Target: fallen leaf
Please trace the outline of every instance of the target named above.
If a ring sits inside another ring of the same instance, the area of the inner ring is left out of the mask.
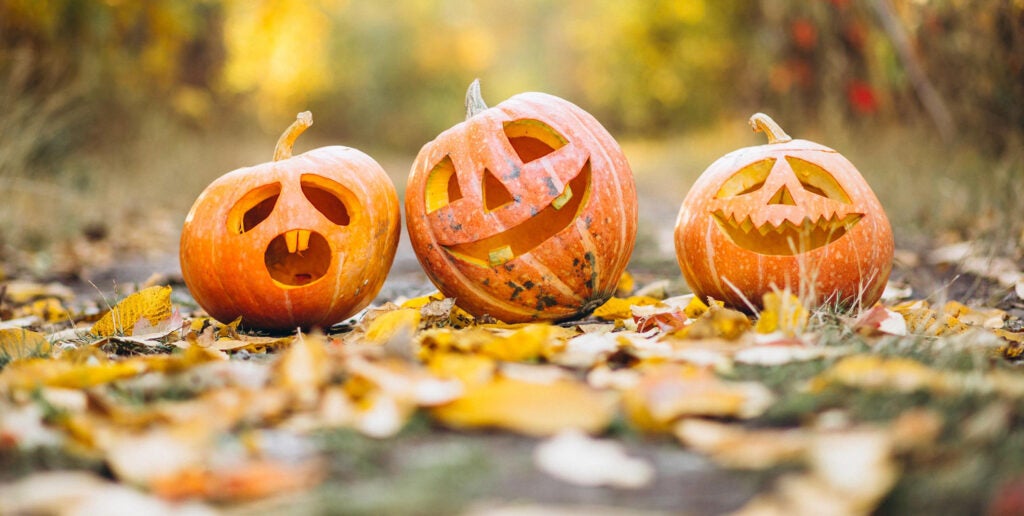
[[[660,303],[660,299],[654,297],[638,296],[626,297],[628,298],[613,297],[593,311],[593,317],[606,320],[617,320],[628,319],[632,317],[632,306],[656,305]]]
[[[670,432],[672,423],[682,417],[705,416],[751,418],[761,414],[774,402],[774,395],[763,385],[756,382],[732,382],[723,380],[705,367],[679,364],[652,365],[649,370],[644,371],[636,385],[624,393],[623,401],[626,413],[635,426],[645,431]]]
[[[534,464],[543,472],[555,478],[571,484],[590,487],[605,486],[630,489],[644,488],[653,481],[655,474],[654,468],[644,460],[628,456],[620,443],[609,439],[595,439],[577,430],[566,430],[558,433],[554,436],[540,443],[535,449],[533,455]]]
[[[48,357],[52,351],[52,346],[44,334],[24,329],[0,329],[0,364],[10,361],[34,357]]]
[[[767,334],[779,332],[787,336],[794,336],[802,333],[807,324],[809,313],[798,297],[787,291],[774,291],[763,294],[763,308],[758,317],[755,329],[758,333]]]
[[[141,319],[145,319],[150,325],[155,326],[172,315],[171,299],[171,287],[163,286],[157,286],[144,289],[128,296],[122,300],[93,325],[91,333],[97,336],[132,335],[133,329]]]
[[[598,391],[576,381],[559,381],[549,384],[542,384],[510,379],[499,376],[489,383],[467,390],[465,395],[451,403],[430,409],[433,417],[445,425],[457,428],[499,428],[529,435],[539,436],[552,435],[562,430],[577,429],[589,433],[596,433],[606,428],[614,418],[617,397],[614,393]]]
[[[903,315],[893,310],[891,310],[881,305],[876,305],[864,312],[852,325],[853,329],[859,333],[869,336],[886,335],[904,336],[908,334],[907,322]]]

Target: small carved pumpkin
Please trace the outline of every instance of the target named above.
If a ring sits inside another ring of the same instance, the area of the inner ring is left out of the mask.
[[[447,130],[422,148],[411,169],[406,192],[406,220],[412,245],[427,274],[444,295],[456,298],[459,306],[475,315],[486,314],[507,322],[566,319],[587,314],[611,296],[633,250],[637,223],[636,193],[631,168],[617,143],[592,116],[568,101],[542,93],[522,93],[488,109],[480,97],[478,81],[472,84],[467,95],[467,120]]]
[[[213,318],[226,323],[240,317],[246,327],[275,331],[328,326],[345,319],[367,305],[381,288],[398,246],[400,214],[397,195],[392,181],[376,161],[358,150],[340,146],[323,147],[292,157],[292,146],[297,136],[312,124],[310,112],[303,112],[278,141],[273,161],[228,172],[209,185],[195,202],[186,219],[180,241],[180,259],[184,281],[195,299]]]
[[[857,169],[845,158],[833,149],[805,140],[792,140],[767,115],[757,114],[750,119],[751,127],[768,135],[769,144],[737,150],[714,162],[699,178],[683,201],[674,232],[677,255],[685,280],[698,296],[720,299],[736,307],[753,309],[761,303],[762,295],[774,289],[788,289],[816,304],[828,302],[869,306],[879,300],[891,270],[894,246],[890,225],[880,203]]]

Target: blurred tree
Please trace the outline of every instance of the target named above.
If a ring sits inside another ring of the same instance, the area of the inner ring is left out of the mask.
[[[963,9],[963,0],[830,0],[817,2],[717,0],[533,0],[507,1],[404,0],[385,4],[342,0],[199,0],[188,2],[177,0],[0,0],[0,78],[25,90],[3,97],[41,100],[54,97],[54,84],[75,84],[74,107],[105,122],[85,125],[98,131],[131,130],[131,118],[162,110],[190,123],[207,124],[232,111],[260,119],[273,131],[300,110],[313,109],[322,132],[349,142],[412,149],[459,120],[464,89],[475,76],[482,79],[485,98],[494,104],[519,91],[545,90],[580,104],[615,132],[654,135],[700,127],[732,111],[767,110],[820,123],[832,121],[862,125],[902,123],[939,112],[931,105],[945,106],[961,136],[974,137],[997,150],[1008,148],[1024,127],[1024,9],[1020,0],[980,0]]]

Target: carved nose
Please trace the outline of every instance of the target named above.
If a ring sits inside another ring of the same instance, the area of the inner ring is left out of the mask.
[[[310,230],[298,229],[287,231],[284,235],[288,252],[293,253],[305,251],[309,248]]]
[[[796,203],[792,195],[788,189],[784,184],[770,199],[768,202],[769,205],[788,205],[795,206]]]

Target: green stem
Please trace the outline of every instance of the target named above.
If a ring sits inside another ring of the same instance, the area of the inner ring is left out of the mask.
[[[765,114],[761,113],[756,113],[750,117],[748,123],[755,132],[761,132],[765,133],[769,140],[769,144],[780,143],[785,143],[793,140],[772,118]]]
[[[480,91],[480,86],[479,79],[475,79],[470,85],[467,91],[465,103],[466,109],[466,118],[467,120],[480,113],[488,109],[488,107],[482,98]]]
[[[284,131],[277,142],[273,157],[273,161],[279,161],[292,157],[293,147],[295,140],[308,128],[313,124],[312,116],[310,111],[305,111],[298,114],[295,121]]]

